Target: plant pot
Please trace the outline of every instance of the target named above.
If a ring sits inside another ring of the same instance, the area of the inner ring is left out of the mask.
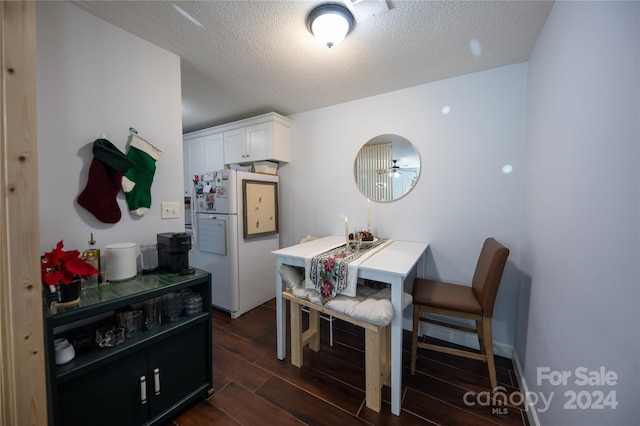
[[[56,304],[59,306],[66,306],[73,305],[79,303],[80,299],[81,284],[82,280],[80,277],[76,277],[67,285],[60,283],[56,284]]]

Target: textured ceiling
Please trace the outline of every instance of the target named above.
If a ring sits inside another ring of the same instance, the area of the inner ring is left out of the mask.
[[[271,111],[288,115],[491,68],[527,61],[552,5],[549,1],[427,1],[387,0],[388,11],[357,22],[354,29],[341,44],[330,49],[317,43],[306,28],[305,19],[309,12],[323,1],[270,1],[70,1],[75,5],[113,24],[181,57],[183,116],[183,127],[186,132]],[[202,25],[194,23],[179,13],[173,5],[179,6]]]

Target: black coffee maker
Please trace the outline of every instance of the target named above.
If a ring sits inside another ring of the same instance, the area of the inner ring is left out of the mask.
[[[186,233],[177,233],[170,232],[166,233],[161,233],[157,234],[158,259],[158,269],[171,273],[191,274],[196,271],[189,267],[189,252],[191,248],[191,236]]]

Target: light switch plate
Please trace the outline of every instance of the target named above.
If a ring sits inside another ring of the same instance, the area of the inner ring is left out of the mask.
[[[161,202],[161,218],[164,219],[179,218],[179,202]]]

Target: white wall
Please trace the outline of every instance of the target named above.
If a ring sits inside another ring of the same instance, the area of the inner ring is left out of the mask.
[[[422,158],[422,173],[414,190],[402,199],[389,203],[371,203],[372,225],[378,235],[395,239],[426,241],[430,243],[426,276],[470,283],[481,246],[486,237],[493,236],[512,249],[510,264],[499,293],[494,320],[494,335],[497,341],[512,345],[518,277],[513,263],[517,262],[520,224],[521,183],[525,109],[526,63],[510,66],[433,83],[291,116],[293,123],[291,131],[291,162],[280,169],[281,183],[281,246],[295,243],[308,234],[319,236],[344,233],[344,215],[352,226],[363,226],[366,221],[366,199],[359,191],[353,178],[353,162],[361,146],[377,134],[392,133],[401,135],[413,143]],[[505,175],[501,168],[507,164],[513,165],[513,172]],[[444,106],[450,106],[449,115],[441,113]]]
[[[184,231],[184,219],[160,220],[160,201],[183,201],[182,144],[180,61],[178,57],[64,2],[38,2],[36,7],[37,19],[37,91],[40,224],[42,252],[50,250],[59,239],[64,239],[65,248],[84,250],[93,231],[99,249],[112,242],[134,242],[138,244],[155,240],[158,232]],[[147,215],[139,219],[129,213],[123,191],[117,198],[123,217],[117,224],[104,224],[77,203],[76,198],[86,186],[89,168],[92,159],[91,144],[102,134],[124,153],[126,149],[130,127],[136,128],[141,136],[165,152],[157,163],[152,189],[152,207]]]
[[[536,412],[541,424],[586,425],[637,425],[640,414],[638,401],[640,377],[639,327],[640,275],[639,267],[640,251],[640,129],[640,10],[638,2],[555,2],[529,62],[527,131],[525,157],[521,265],[528,278],[530,295],[522,303],[530,312],[528,323],[520,322],[516,350],[529,390],[549,396],[554,391],[551,407],[545,412]],[[594,392],[614,393],[618,404],[615,409],[565,409],[564,404],[570,402],[571,391],[583,392],[582,402],[596,401]],[[575,369],[580,367],[616,372],[618,379],[616,386],[578,386]],[[538,367],[555,371],[569,371],[567,386],[553,386],[547,379],[538,384]]]

